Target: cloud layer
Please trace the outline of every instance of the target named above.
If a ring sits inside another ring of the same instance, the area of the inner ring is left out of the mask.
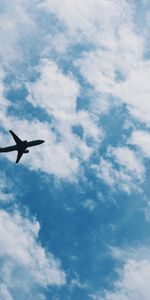
[[[147,1],[142,0],[140,10],[136,1],[114,0],[84,0],[80,1],[70,0],[1,1],[1,4],[0,63],[0,147],[15,143],[7,131],[12,128],[22,140],[45,139],[45,144],[30,150],[29,155],[24,155],[18,167],[18,177],[24,172],[34,171],[33,176],[46,174],[45,179],[51,180],[52,176],[68,186],[59,197],[63,207],[70,199],[69,207],[72,214],[71,223],[67,228],[68,240],[74,241],[73,245],[74,249],[86,248],[85,259],[94,266],[92,276],[97,267],[100,254],[95,249],[101,250],[99,242],[108,244],[108,238],[121,243],[122,233],[120,228],[122,228],[121,218],[126,217],[127,209],[131,210],[131,215],[136,214],[134,204],[125,209],[119,202],[117,214],[107,198],[108,193],[113,203],[113,197],[126,198],[126,203],[131,196],[133,203],[141,199],[138,209],[146,216],[141,220],[149,222],[149,165],[150,151],[149,114],[150,106],[149,97],[150,93],[149,26],[150,9]],[[29,217],[24,217],[15,206],[15,195],[11,192],[14,173],[8,180],[10,188],[7,188],[6,175],[4,170],[0,176],[0,258],[1,264],[0,287],[0,298],[5,300],[28,299],[46,300],[43,290],[49,287],[59,287],[66,284],[66,275],[67,271],[63,271],[60,263],[39,241],[40,223]],[[110,279],[113,290],[103,293],[103,300],[120,300],[149,299],[150,260],[145,249],[143,256],[125,255],[122,265],[116,273],[118,279],[114,280],[113,275]],[[92,283],[83,285],[79,280],[72,263],[70,268],[76,276],[72,279],[72,287],[89,291],[94,299],[101,299],[102,291],[94,293],[97,278],[103,269],[101,265]],[[1,165],[13,166],[17,153],[8,153],[0,156]],[[50,191],[47,183],[47,202],[51,203],[50,194],[55,199],[57,190]],[[85,221],[84,226],[74,225],[76,229],[71,232],[74,221],[79,222],[80,218]],[[79,252],[72,256],[70,248],[67,253],[77,261],[81,258]],[[80,242],[80,235],[86,226],[86,231],[81,238],[85,245]],[[105,201],[100,205],[98,198],[99,193]],[[87,226],[89,230],[89,236],[84,241],[84,235],[87,235]],[[107,228],[113,228],[110,237]],[[73,205],[78,202],[79,212]],[[88,249],[93,250],[94,255],[88,253]],[[105,271],[107,277],[112,276]],[[73,190],[71,194],[70,182]],[[141,239],[138,244],[144,243]]]

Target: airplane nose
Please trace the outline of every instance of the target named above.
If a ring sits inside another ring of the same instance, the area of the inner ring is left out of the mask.
[[[41,144],[45,142],[44,140],[40,140],[40,142]]]

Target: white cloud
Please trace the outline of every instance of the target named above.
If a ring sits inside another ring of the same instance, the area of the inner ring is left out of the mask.
[[[33,35],[34,30],[35,32],[35,27],[34,23],[33,18],[27,8],[28,4],[28,1],[26,1],[26,4],[19,0],[15,0],[15,4],[13,0],[7,1],[1,0],[0,24],[0,60],[2,65],[8,68],[10,68],[10,64],[15,61],[17,60],[17,62],[21,61],[22,60],[24,56],[24,52],[22,48],[22,43],[24,38],[30,38],[31,36],[31,31]],[[30,2],[30,8],[31,6],[31,0]]]
[[[87,209],[92,212],[95,208],[97,205],[96,201],[92,199],[86,199],[83,203],[83,207]]]
[[[4,284],[0,284],[0,294],[1,300],[13,300],[13,299],[8,289],[7,290],[7,286]]]
[[[135,132],[134,130],[131,136],[131,137],[128,142],[133,145],[137,146],[142,151],[143,155],[149,158],[150,156],[150,135],[147,131],[141,130],[136,130]]]
[[[130,193],[130,192],[132,188],[132,181],[130,175],[122,170],[117,170],[111,162],[102,158],[103,159],[100,159],[99,165],[93,165],[94,170],[95,169],[97,177],[104,181],[107,184],[112,188],[114,189],[115,188],[120,189],[128,193]]]
[[[97,92],[106,95],[110,94],[117,98],[115,104],[123,102],[127,104],[131,113],[137,118],[141,121],[148,123],[149,99],[150,88],[149,87],[149,61],[145,62],[143,58],[144,48],[144,43],[142,39],[134,33],[133,28],[121,28],[119,34],[119,38],[114,37],[114,41],[116,44],[116,49],[112,49],[108,43],[108,49],[101,49],[95,50],[89,53],[85,52],[84,56],[75,63],[80,69],[82,74],[89,83],[93,85],[93,86]]]
[[[4,72],[1,67],[0,72],[0,117],[2,120],[4,113],[5,115],[6,111],[10,104],[9,101],[5,98],[4,94],[5,90],[3,81],[4,81],[5,72]]]
[[[131,254],[129,254],[130,252],[127,254],[128,258],[126,256],[126,260],[122,268],[118,272],[118,280],[115,282],[114,287],[114,291],[110,292],[108,291],[106,292],[104,297],[97,298],[97,299],[110,300],[141,300],[141,299],[145,300],[149,300],[150,296],[149,277],[150,279],[150,264],[149,249],[144,249],[144,248],[139,251],[138,249]],[[147,252],[147,254],[144,258],[145,252]],[[138,254],[140,254],[140,257],[138,257]]]
[[[133,174],[137,174],[135,176],[140,179],[142,179],[144,175],[144,166],[142,162],[139,157],[135,154],[136,153],[127,147],[115,147],[117,148],[110,147],[108,151],[110,155],[110,156],[114,157],[116,162],[120,165],[124,167],[127,171],[129,173],[135,175]]]
[[[66,32],[68,32],[68,35],[74,37],[75,41],[81,40],[81,38],[85,38],[86,40],[91,42],[95,44],[100,43],[107,43],[108,40],[111,41],[111,37],[112,29],[111,31],[112,23],[115,27],[120,20],[121,24],[125,18],[129,18],[129,11],[127,3],[123,0],[110,1],[110,0],[103,1],[95,0],[83,0],[82,2],[78,2],[74,0],[56,0],[55,2],[51,0],[44,0],[40,6],[41,8],[51,12],[55,14],[60,21],[65,25]],[[105,41],[99,37],[99,33],[102,33],[101,37],[103,36],[103,32],[107,32],[108,34],[106,41]]]
[[[133,151],[132,151],[126,147],[118,148],[109,147],[108,150],[108,159],[101,158],[98,165],[93,165],[92,167],[96,172],[97,177],[104,181],[107,184],[112,188],[116,190],[120,189],[128,193],[136,189],[136,191],[141,191],[139,187],[142,182],[143,182],[145,173],[144,165],[140,161]],[[114,163],[114,159],[117,164],[117,167]]]
[[[46,251],[37,241],[39,231],[40,227],[38,222],[30,220],[21,216],[18,212],[11,213],[11,214],[1,210],[0,215],[0,253],[1,267],[0,282],[1,280],[0,293],[2,299],[13,299],[13,295],[17,295],[17,299],[31,299],[36,298],[41,299],[43,298],[38,297],[38,289],[41,287],[45,288],[51,285],[56,285],[60,286],[66,283],[66,277],[65,273],[61,269],[60,262],[54,258],[52,254]],[[3,298],[5,294],[7,298]]]
[[[114,271],[116,272],[115,279],[110,277],[112,289],[108,290],[99,291],[90,295],[91,299],[96,300],[141,300],[141,299],[145,300],[149,300],[150,296],[149,277],[150,279],[150,262],[149,247],[145,247],[120,249],[114,247],[110,248],[113,257],[121,262],[121,266],[120,266]]]
[[[12,188],[12,184],[10,180],[8,179],[10,178],[6,178],[5,174],[2,172],[1,171],[0,178],[0,202],[8,202],[13,200],[14,198],[14,194],[11,192]]]
[[[38,69],[40,73],[40,78],[36,81],[32,83],[28,83],[27,85],[29,93],[28,100],[35,106],[40,106],[47,110],[50,115],[58,116],[58,119],[60,119],[67,116],[65,113],[74,113],[76,110],[76,99],[80,92],[80,87],[76,80],[72,77],[66,76],[59,70],[57,65],[52,61],[47,60],[43,60],[41,64]]]
[[[149,85],[149,75],[150,64],[149,60],[145,60],[144,57],[146,41],[146,32],[136,32],[136,26],[132,19],[132,6],[125,6],[124,2],[120,1],[120,5],[117,5],[117,2],[110,1],[106,1],[107,5],[111,7],[106,16],[104,8],[104,19],[99,16],[102,21],[102,25],[107,25],[101,32],[101,27],[97,26],[98,32],[96,33],[97,41],[95,49],[91,51],[86,51],[81,55],[83,56],[74,63],[80,69],[81,73],[88,83],[92,84],[96,92],[100,93],[104,98],[108,95],[113,95],[116,99],[115,104],[120,103],[126,103],[131,114],[140,121],[150,124],[148,112],[150,108],[149,101],[150,88]],[[94,20],[90,20],[92,25],[94,24]],[[97,16],[95,16],[95,23],[97,22]],[[95,4],[95,8],[100,13],[98,9]],[[108,24],[107,16],[110,20]],[[115,17],[115,22],[112,21]],[[99,4],[104,6],[104,4]]]
[[[78,278],[76,278],[72,280],[71,283],[71,288],[72,288],[87,289],[88,287],[87,283],[81,283]]]

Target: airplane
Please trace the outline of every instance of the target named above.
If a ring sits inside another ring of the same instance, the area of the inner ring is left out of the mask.
[[[41,144],[46,141],[42,140],[36,140],[30,141],[28,142],[27,140],[23,141],[11,130],[8,131],[11,133],[11,134],[16,143],[17,144],[12,146],[1,148],[0,149],[0,153],[6,152],[17,151],[18,151],[17,160],[16,158],[16,163],[18,163],[19,162],[21,158],[24,153],[29,153],[29,149],[28,151],[27,148]]]

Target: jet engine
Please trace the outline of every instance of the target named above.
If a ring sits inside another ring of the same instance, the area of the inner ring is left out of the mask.
[[[24,153],[29,153],[29,150],[25,150]]]

